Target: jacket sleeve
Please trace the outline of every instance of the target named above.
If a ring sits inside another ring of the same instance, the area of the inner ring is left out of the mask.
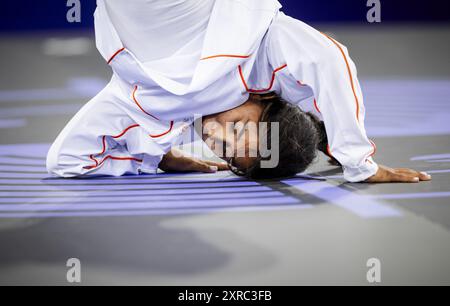
[[[267,35],[267,41],[265,46],[269,62],[272,67],[288,66],[279,73],[290,75],[299,84],[311,88],[317,103],[316,105],[322,116],[325,124],[329,145],[329,153],[341,163],[343,167],[345,180],[352,182],[363,181],[377,172],[378,166],[372,158],[376,150],[375,144],[367,137],[364,125],[365,111],[361,89],[358,81],[356,68],[345,47],[330,36],[320,32],[300,21],[292,18],[280,12],[275,19]],[[281,84],[281,91],[293,91],[292,86],[283,89],[283,84]]]

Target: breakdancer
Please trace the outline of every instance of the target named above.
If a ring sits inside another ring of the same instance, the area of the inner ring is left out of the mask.
[[[418,182],[432,179],[428,174],[408,169],[394,169],[379,165],[374,161],[375,145],[367,136],[364,126],[365,108],[355,66],[344,45],[302,22],[284,14],[277,0],[97,0],[95,27],[97,48],[113,72],[112,80],[101,92],[82,108],[61,132],[48,153],[47,166],[49,172],[62,177],[155,173],[158,168],[167,171],[189,171],[212,172],[228,169],[251,178],[272,178],[290,176],[305,170],[315,159],[317,150],[322,151],[342,166],[345,179],[350,182]],[[181,155],[174,149],[193,125],[208,145],[227,162],[218,163]],[[262,150],[262,142],[268,150]],[[309,107],[314,112],[305,112]]]

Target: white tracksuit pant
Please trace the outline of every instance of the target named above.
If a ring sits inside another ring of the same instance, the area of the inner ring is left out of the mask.
[[[154,172],[164,154],[181,141],[183,133],[192,122],[195,115],[207,115],[224,111],[240,105],[248,99],[249,93],[264,93],[274,91],[288,101],[306,109],[313,107],[323,116],[329,141],[329,152],[343,165],[345,178],[349,181],[361,181],[375,174],[378,167],[371,157],[375,152],[375,145],[367,138],[364,126],[364,106],[355,66],[343,45],[303,23],[279,12],[280,5],[274,0],[215,0],[207,27],[196,32],[186,31],[193,38],[181,48],[164,58],[159,58],[164,50],[156,52],[158,59],[142,59],[143,50],[136,50],[137,43],[123,44],[125,31],[116,31],[118,21],[112,21],[108,13],[108,7],[103,0],[97,0],[96,31],[97,47],[114,72],[114,76],[106,88],[82,108],[59,135],[49,152],[47,160],[48,171],[59,176],[68,177],[93,174],[118,176],[127,173]],[[147,1],[139,0],[150,9],[161,0]],[[136,20],[138,24],[149,20]]]

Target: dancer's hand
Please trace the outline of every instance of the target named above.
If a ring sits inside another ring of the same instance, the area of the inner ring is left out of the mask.
[[[421,181],[431,181],[431,176],[424,172],[419,172],[411,169],[403,168],[390,168],[379,164],[379,169],[375,175],[367,179],[366,182],[373,183],[391,183],[395,182],[410,183],[417,183]]]
[[[207,161],[203,161],[193,157],[183,156],[180,151],[175,151],[173,148],[170,152],[165,155],[159,165],[160,169],[167,172],[194,172],[213,173],[224,170],[229,170],[228,164],[224,163]]]

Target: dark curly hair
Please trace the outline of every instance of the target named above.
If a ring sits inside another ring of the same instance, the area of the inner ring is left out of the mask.
[[[277,178],[290,177],[304,171],[316,158],[317,150],[326,149],[327,143],[325,128],[324,124],[314,114],[303,111],[297,106],[287,102],[277,95],[273,94],[268,94],[260,97],[261,102],[266,103],[266,110],[260,122],[268,122],[267,139],[268,149],[271,150],[270,146],[271,142],[271,123],[279,122],[279,163],[273,168],[267,168],[261,167],[261,161],[266,160],[270,160],[271,156],[264,158],[259,157],[252,167],[236,174],[242,175],[252,179],[273,179]]]

